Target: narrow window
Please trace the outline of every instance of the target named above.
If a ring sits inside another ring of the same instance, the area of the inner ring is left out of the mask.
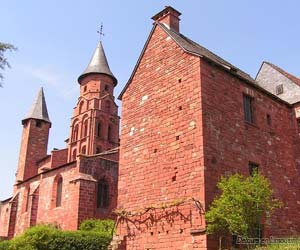
[[[270,127],[271,125],[271,115],[269,114],[268,113],[266,117],[267,119],[267,123]]]
[[[57,180],[57,185],[56,200],[56,207],[60,207],[61,206],[62,196],[62,185],[63,181],[61,177]]]
[[[77,152],[75,148],[73,151],[72,158],[72,160],[75,161],[76,159]]]
[[[87,86],[84,86],[84,92],[88,91],[87,90]]]
[[[78,138],[78,124],[76,124],[74,128],[73,135],[73,141],[76,141]]]
[[[245,121],[250,123],[254,123],[253,114],[253,98],[247,95],[243,95],[243,101],[244,113],[244,117]]]
[[[105,91],[108,91],[109,90],[109,86],[107,85],[105,85]]]
[[[249,172],[250,176],[252,176],[256,173],[258,173],[258,169],[259,165],[255,163],[251,162],[249,162]]]
[[[97,208],[107,208],[109,204],[109,196],[108,185],[106,181],[105,180],[101,180],[98,182],[97,189]]]
[[[86,154],[86,146],[83,146],[81,152],[82,154]]]
[[[84,123],[83,127],[84,125],[83,133],[83,137],[86,137],[88,132],[88,120],[86,120],[85,119]]]
[[[108,127],[108,141],[111,142],[113,141],[113,136],[112,134],[113,130],[112,132],[112,127],[110,124]]]
[[[281,85],[277,85],[276,88],[276,95],[279,95],[283,93],[283,84],[279,84]]]
[[[97,126],[97,130],[96,128],[97,133],[97,137],[101,137],[102,126],[100,121],[99,123],[98,121]]]
[[[82,101],[79,106],[79,114],[81,114],[83,110],[84,102]]]

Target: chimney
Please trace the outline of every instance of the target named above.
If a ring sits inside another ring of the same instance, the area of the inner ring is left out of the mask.
[[[169,29],[171,29],[179,33],[179,20],[180,22],[179,16],[182,14],[170,6],[166,6],[164,10],[161,11],[152,17],[152,19],[156,22],[162,23],[163,24]]]

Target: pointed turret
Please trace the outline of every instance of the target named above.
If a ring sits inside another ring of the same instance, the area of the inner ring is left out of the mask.
[[[36,119],[51,123],[51,121],[50,121],[47,109],[43,88],[42,87],[39,91],[37,96],[28,113],[26,117],[22,120],[22,123],[23,125],[25,121],[29,119]]]
[[[99,43],[85,71],[79,76],[78,81],[80,84],[81,82],[81,80],[86,76],[92,74],[103,74],[112,77],[115,86],[117,84],[117,80],[111,71],[109,67],[105,53],[103,47],[102,42],[99,42]]]
[[[38,173],[37,162],[42,159],[47,155],[47,151],[49,132],[51,125],[48,114],[44,94],[43,89],[41,88],[27,116],[22,120],[23,128],[19,158],[18,167],[16,178],[17,182],[23,181],[34,176]]]

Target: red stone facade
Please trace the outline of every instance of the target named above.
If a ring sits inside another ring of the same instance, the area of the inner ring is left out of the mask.
[[[194,45],[190,40],[180,37],[176,26],[169,32],[170,20],[179,16],[171,14],[176,10],[169,8],[164,10],[168,18],[163,18],[159,15],[149,36],[132,76],[120,96],[122,103],[122,123],[120,153],[118,211],[119,211],[118,232],[122,241],[122,249],[132,250],[145,249],[172,249],[176,250],[201,249],[218,250],[218,239],[205,235],[205,212],[218,191],[216,185],[221,176],[236,173],[249,175],[249,163],[257,164],[260,172],[270,179],[276,197],[283,201],[284,207],[273,216],[269,223],[270,227],[265,226],[264,234],[278,236],[299,235],[300,231],[299,153],[300,146],[296,118],[293,106],[283,101],[259,87],[244,73],[233,67],[222,64],[216,56]],[[251,98],[252,122],[245,121],[244,96]],[[188,47],[203,52],[202,56],[186,51]],[[167,26],[158,24],[162,20]]]
[[[48,117],[43,120],[43,114],[36,119],[40,107],[34,109],[34,116],[23,120],[23,130],[19,162],[14,190],[13,197],[1,202],[0,207],[0,237],[11,238],[21,233],[28,227],[41,223],[48,223],[55,224],[66,230],[76,230],[83,220],[91,218],[115,218],[112,212],[116,207],[117,199],[118,167],[118,153],[119,125],[118,108],[115,103],[113,93],[116,82],[115,78],[105,74],[95,72],[80,76],[80,95],[71,120],[70,137],[67,141],[67,148],[59,150],[55,149],[47,156],[47,147],[50,124]],[[46,111],[45,103],[41,102],[34,105],[45,104],[42,108]]]
[[[261,173],[270,179],[275,197],[283,201],[283,205],[264,226],[264,235],[285,236],[300,235],[300,184],[298,178],[300,169],[299,149],[299,103],[294,105],[284,101],[257,85],[253,79],[241,71],[179,33],[179,12],[169,6],[161,12],[154,16],[155,23],[132,75],[120,96],[123,104],[120,152],[120,164],[118,168],[119,119],[113,93],[117,81],[109,70],[99,74],[87,71],[80,78],[80,95],[71,121],[70,134],[66,149],[52,151],[51,155],[46,155],[50,122],[44,122],[38,127],[35,119],[27,119],[24,125],[17,179],[13,197],[1,203],[0,212],[0,236],[11,238],[28,227],[40,223],[55,223],[64,229],[76,230],[82,220],[89,218],[113,218],[112,210],[117,207],[117,228],[120,241],[119,250],[151,250],[156,249],[189,250],[193,249],[218,250],[218,241],[214,237],[206,235],[205,212],[218,192],[216,185],[221,176],[236,173],[249,175],[249,164],[255,164]],[[246,116],[245,105],[246,98],[251,106],[251,117]]]

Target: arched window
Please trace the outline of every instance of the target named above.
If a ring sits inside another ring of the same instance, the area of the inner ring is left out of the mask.
[[[78,140],[78,125],[77,123],[74,127],[72,141],[74,141]]]
[[[88,120],[86,119],[83,124],[83,137],[86,137],[88,133]]]
[[[99,180],[97,186],[97,208],[107,208],[109,205],[109,190],[107,182],[104,180]]]
[[[108,128],[108,137],[107,135],[108,141],[112,142],[113,140],[113,134],[112,125],[109,125]]]
[[[57,179],[56,190],[56,207],[60,207],[61,206],[62,196],[62,187],[63,181],[62,177],[59,177],[58,181]]]
[[[100,121],[99,123],[98,121],[96,130],[97,136],[97,137],[101,137],[102,125]]]
[[[83,100],[81,103],[80,101],[79,108],[79,114],[81,114],[83,110],[84,102]]]
[[[77,150],[75,149],[74,148],[72,155],[72,160],[75,161],[76,159],[77,154]]]
[[[83,146],[81,150],[82,155],[83,154],[86,154],[86,146]]]

